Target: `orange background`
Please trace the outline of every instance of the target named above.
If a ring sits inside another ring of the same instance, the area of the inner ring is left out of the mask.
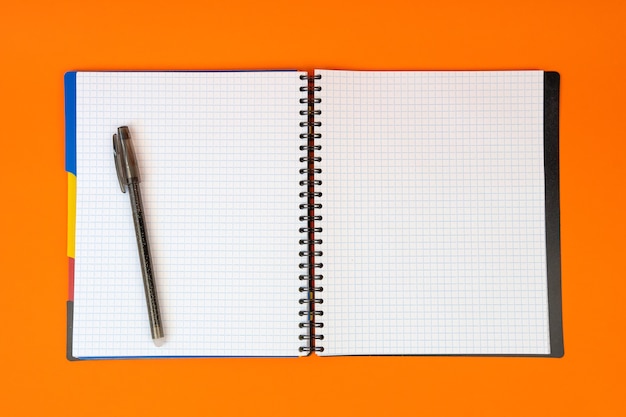
[[[624,122],[626,114],[626,9],[624,1],[565,1],[560,4],[546,0],[506,1],[324,1],[161,1],[12,1],[0,5],[0,168],[1,172],[0,261],[0,416],[39,415],[212,415],[323,416],[346,415],[626,415],[625,274],[626,242],[626,143]],[[64,161],[63,74],[69,70],[146,69],[272,69],[276,68],[407,69],[547,69],[561,72],[561,183],[562,251],[565,357],[561,359],[512,358],[368,357],[274,359],[123,360],[70,363],[65,358],[67,278],[66,237],[66,180]]]

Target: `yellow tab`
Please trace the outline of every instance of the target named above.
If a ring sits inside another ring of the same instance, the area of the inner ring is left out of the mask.
[[[76,176],[73,174],[68,172],[68,210],[67,233],[67,251],[68,257],[75,258],[75,243],[76,221]]]

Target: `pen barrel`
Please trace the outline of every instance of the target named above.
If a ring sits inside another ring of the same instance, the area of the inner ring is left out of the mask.
[[[138,248],[143,280],[149,318],[150,326],[153,339],[159,339],[164,337],[164,333],[162,324],[157,291],[148,238],[142,199],[140,191],[139,184],[133,182],[128,185]]]

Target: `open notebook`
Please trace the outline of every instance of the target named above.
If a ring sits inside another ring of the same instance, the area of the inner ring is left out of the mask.
[[[69,359],[140,357],[229,356],[302,356],[314,351],[320,355],[518,355],[563,356],[560,277],[558,163],[558,74],[539,71],[449,72],[261,71],[257,72],[74,72],[66,74],[66,168],[69,180],[68,254],[70,261],[70,295],[68,303],[68,355]],[[138,255],[128,197],[120,192],[113,159],[112,134],[119,125],[130,126],[142,173],[142,186],[166,337],[164,346],[154,347],[150,335]]]

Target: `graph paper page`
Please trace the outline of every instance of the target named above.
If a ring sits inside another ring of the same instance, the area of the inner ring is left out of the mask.
[[[320,71],[321,125],[321,197],[323,268],[323,345],[325,355],[370,354],[550,354],[546,266],[543,145],[543,72],[366,72]]]
[[[299,356],[299,283],[299,200],[300,161],[299,140],[303,93],[298,89],[305,84],[298,72],[143,72],[105,73],[89,72],[76,75],[77,208],[73,337],[73,355],[77,357],[228,356]],[[157,348],[152,343],[129,199],[120,189],[113,160],[112,135],[120,125],[129,125],[142,175],[142,192],[166,337],[164,346]]]

